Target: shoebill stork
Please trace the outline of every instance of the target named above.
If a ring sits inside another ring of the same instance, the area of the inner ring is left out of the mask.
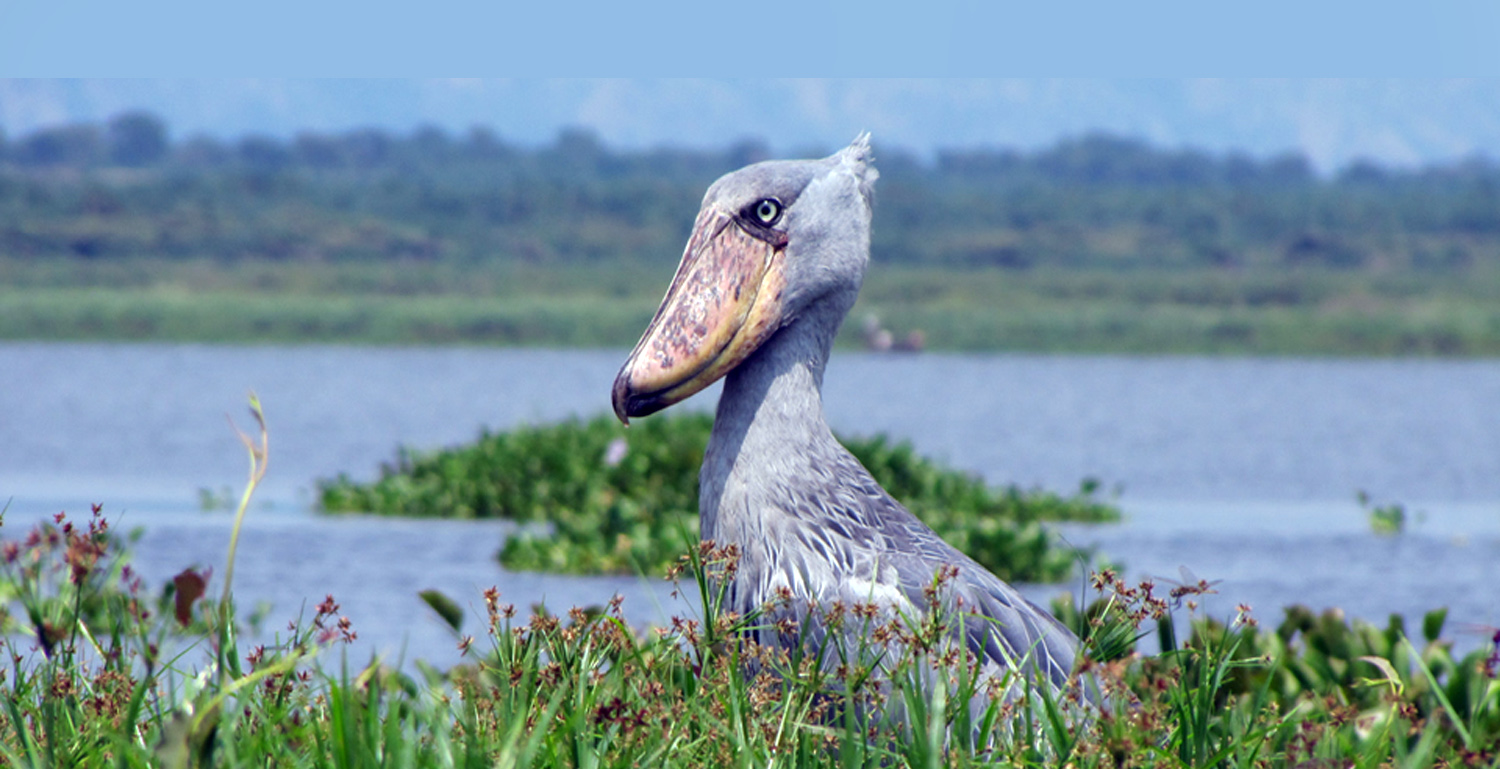
[[[926,593],[940,568],[948,567],[952,604],[965,614],[962,641],[982,660],[988,677],[1017,669],[1059,688],[1073,669],[1078,642],[1063,625],[963,553],[946,543],[886,492],[832,434],[822,409],[821,384],[836,332],[857,298],[869,257],[872,187],[877,178],[867,134],[842,151],[821,160],[760,162],[720,178],[707,190],[679,267],[662,304],[613,383],[612,404],[621,421],[653,413],[685,399],[723,377],[725,381],[700,476],[701,537],[737,547],[741,556],[727,589],[728,609],[744,615],[789,592],[792,607],[873,604],[906,617],[921,617],[931,603]],[[822,639],[816,612],[798,609],[803,631]]]

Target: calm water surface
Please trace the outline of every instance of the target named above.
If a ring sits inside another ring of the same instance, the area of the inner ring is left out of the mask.
[[[885,432],[992,482],[1070,491],[1089,476],[1116,490],[1129,521],[1116,527],[1062,527],[1060,535],[1126,563],[1131,576],[1177,578],[1183,566],[1199,577],[1222,580],[1207,611],[1222,618],[1244,601],[1270,621],[1288,602],[1337,607],[1371,619],[1450,605],[1450,630],[1461,643],[1478,644],[1477,626],[1500,624],[1500,362],[1399,361],[928,355],[903,357],[838,353],[828,370],[825,399],[834,428],[850,434]],[[600,603],[620,591],[633,618],[652,623],[682,610],[662,584],[636,578],[580,579],[506,572],[493,560],[506,524],[315,517],[308,512],[315,480],[342,472],[371,479],[399,445],[435,447],[471,440],[479,430],[603,413],[623,351],[0,344],[0,500],[11,499],[2,534],[15,537],[28,521],[63,510],[81,514],[97,501],[121,527],[144,527],[136,562],[148,577],[162,581],[189,564],[223,566],[228,516],[198,511],[198,489],[238,488],[245,480],[244,456],[225,415],[246,426],[245,393],[258,392],[271,426],[271,472],[243,540],[235,585],[242,604],[270,601],[272,628],[333,592],[362,635],[355,652],[453,660],[452,639],[415,598],[418,590],[435,587],[472,606],[490,584],[521,607],[544,601],[553,608]],[[1380,502],[1405,502],[1416,518],[1403,537],[1376,537],[1353,497],[1362,488]],[[1069,586],[1038,586],[1029,593],[1043,600]],[[716,389],[689,402],[710,409]]]

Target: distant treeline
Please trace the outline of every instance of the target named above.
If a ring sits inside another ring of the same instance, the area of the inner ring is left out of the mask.
[[[458,136],[430,126],[402,135],[376,129],[300,134],[289,140],[255,134],[231,141],[202,137],[173,141],[164,120],[134,111],[104,123],[65,125],[0,139],[0,258],[107,260],[144,256],[188,259],[305,261],[378,260],[509,260],[531,264],[588,264],[605,260],[644,263],[675,262],[704,189],[717,175],[770,155],[763,144],[745,140],[718,151],[682,149],[614,151],[587,130],[565,130],[547,147],[521,147],[480,126]],[[1133,139],[1091,134],[1033,152],[977,148],[939,152],[931,163],[876,143],[880,170],[874,248],[877,260],[952,268],[1309,270],[1458,272],[1500,263],[1500,165],[1483,159],[1417,169],[1392,169],[1361,161],[1323,178],[1298,153],[1269,157],[1159,149]]]

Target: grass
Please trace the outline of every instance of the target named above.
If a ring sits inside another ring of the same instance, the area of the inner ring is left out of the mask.
[[[717,612],[714,586],[733,556],[707,547],[684,560],[685,588],[704,594],[707,615],[675,619],[671,627],[639,635],[625,620],[617,600],[604,609],[520,617],[493,589],[485,592],[482,637],[457,636],[462,660],[444,670],[423,662],[410,674],[373,661],[359,668],[329,651],[354,632],[331,597],[276,645],[235,655],[219,610],[200,601],[181,625],[165,592],[156,613],[140,609],[146,588],[115,583],[121,560],[72,582],[67,553],[82,541],[107,542],[92,528],[53,546],[34,544],[19,551],[21,561],[40,554],[32,578],[7,568],[5,585],[50,580],[59,592],[19,598],[22,608],[55,615],[52,646],[28,651],[10,634],[0,755],[11,766],[572,767],[588,766],[1069,767],[1496,766],[1500,711],[1495,652],[1456,658],[1439,638],[1441,618],[1427,620],[1428,637],[1420,649],[1395,625],[1384,630],[1294,608],[1276,631],[1260,631],[1245,614],[1230,628],[1200,618],[1186,643],[1149,656],[1130,651],[1090,663],[1088,675],[1110,698],[1089,716],[1077,700],[1023,684],[1014,700],[987,700],[969,659],[942,648],[946,622],[883,623],[903,650],[862,667],[800,646],[783,655],[746,642],[745,632],[764,620]],[[1133,634],[1157,612],[1183,611],[1183,597],[1146,600],[1117,582],[1105,584],[1093,616],[1111,615]],[[104,600],[98,612],[74,612],[79,597]]]
[[[374,483],[357,483],[345,476],[319,481],[319,498],[323,510],[459,518],[497,518],[550,524],[548,532],[526,529],[508,539],[499,557],[508,569],[582,573],[658,573],[677,561],[685,541],[697,540],[698,471],[713,422],[706,414],[677,414],[639,420],[626,431],[610,416],[482,435],[470,445],[430,452],[402,451]],[[973,476],[947,468],[919,456],[910,445],[879,437],[842,440],[885,488],[949,541],[1004,578],[1022,581],[1059,581],[1074,571],[1078,555],[1058,545],[1042,524],[1051,521],[1111,521],[1119,518],[1119,510],[1097,497],[1097,485],[1087,481],[1076,495],[1066,497],[1040,490],[992,489]]]
[[[0,297],[0,335],[12,339],[132,341],[411,344],[475,343],[508,345],[599,347],[624,345],[623,334],[600,329],[644,328],[652,313],[639,302],[547,297],[502,300],[457,296],[394,298],[380,295],[281,295],[228,292],[183,293],[160,291],[136,293],[103,288],[42,290]]]
[[[132,259],[60,263],[0,258],[0,339],[399,344],[476,344],[522,346],[630,347],[649,319],[671,274],[670,266],[604,262],[591,265],[533,265],[510,262],[286,263]],[[1234,354],[1479,356],[1500,354],[1500,277],[1478,267],[1473,274],[1379,273],[1299,269],[1231,271],[1205,268],[1114,270],[1099,268],[1032,270],[932,268],[886,265],[876,262],[852,318],[874,314],[899,337],[920,329],[930,350]],[[860,346],[859,322],[847,323],[840,341],[847,347]]]
[[[1079,678],[1108,696],[1096,706],[1018,681],[1012,698],[991,698],[967,654],[944,643],[960,618],[937,612],[906,619],[884,617],[876,607],[828,607],[822,621],[846,644],[795,645],[785,652],[754,646],[747,638],[772,615],[733,616],[718,609],[726,570],[734,568],[735,554],[706,544],[689,552],[674,572],[682,589],[697,591],[705,612],[643,634],[626,624],[618,600],[601,609],[520,617],[493,588],[483,594],[485,614],[479,640],[462,633],[462,618],[449,613],[461,661],[444,669],[422,660],[411,674],[374,661],[360,667],[328,651],[355,635],[331,595],[276,643],[242,651],[233,604],[231,546],[219,601],[206,599],[210,575],[184,571],[168,586],[147,587],[131,572],[124,543],[96,508],[83,526],[62,515],[0,545],[0,584],[8,666],[0,677],[0,757],[8,766],[212,767],[615,767],[937,767],[1410,767],[1500,766],[1500,638],[1460,659],[1442,637],[1444,613],[1427,614],[1417,641],[1395,617],[1385,629],[1292,607],[1275,631],[1262,630],[1246,607],[1227,626],[1199,616],[1194,600],[1209,584],[1183,585],[1161,595],[1150,582],[1130,587],[1107,572],[1094,577],[1097,599],[1080,612],[1063,603],[1059,614],[1080,629],[1091,656]],[[1166,633],[1160,654],[1143,654],[1136,648],[1146,629],[1183,611],[1193,614],[1192,633],[1180,646]],[[236,537],[268,456],[264,429],[248,447],[252,469],[234,524]]]

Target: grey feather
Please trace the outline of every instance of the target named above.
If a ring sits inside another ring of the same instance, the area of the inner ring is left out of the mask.
[[[926,608],[926,592],[940,567],[956,568],[950,596],[966,613],[961,640],[994,674],[1012,669],[1023,659],[1025,670],[1061,687],[1072,670],[1079,643],[1065,627],[963,553],[946,543],[881,488],[853,456],[835,440],[824,417],[821,399],[822,377],[837,329],[857,296],[869,257],[870,209],[875,172],[867,135],[843,151],[823,160],[764,162],[723,177],[710,188],[703,202],[731,211],[761,197],[776,196],[785,206],[787,306],[782,327],[726,378],[701,476],[702,537],[738,547],[742,558],[728,593],[734,612],[750,613],[774,599],[778,590],[790,591],[794,607],[875,602],[889,612],[920,612]],[[823,638],[815,620],[804,632]]]

